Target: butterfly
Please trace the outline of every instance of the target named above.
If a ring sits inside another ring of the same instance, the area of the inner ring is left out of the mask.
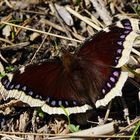
[[[13,72],[8,74],[1,78],[0,87],[0,91],[3,96],[7,99],[11,98],[19,100],[27,104],[32,107],[39,107],[45,112],[49,114],[65,114],[65,113],[61,106],[64,106],[69,114],[83,113],[93,108],[93,106],[99,107],[102,106],[106,106],[111,100],[117,96],[121,96],[122,92],[121,93],[122,88],[128,77],[128,72],[121,69],[121,67],[126,64],[129,58],[135,38],[139,36],[137,32],[139,31],[139,20],[130,18],[125,18],[109,26],[100,31],[96,34],[89,38],[85,40],[81,47],[72,54],[66,50],[62,50],[62,56],[54,59],[50,59],[44,62],[37,64],[29,65]]]

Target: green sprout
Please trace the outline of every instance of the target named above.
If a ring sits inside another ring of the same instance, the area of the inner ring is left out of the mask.
[[[45,118],[45,114],[42,110],[41,108],[37,108],[36,111],[37,109],[37,113],[40,118]]]
[[[11,66],[8,66],[5,68],[8,73],[13,71],[15,69]]]
[[[16,38],[15,37],[15,32],[13,30],[11,33],[12,39]]]
[[[136,7],[131,6],[135,13],[139,16],[140,16],[140,5],[138,0],[137,0],[137,4]]]
[[[67,110],[66,110],[64,106],[61,105],[60,107],[62,108],[65,113],[66,116],[68,120],[68,127],[70,131],[70,132],[74,133],[72,132],[76,132],[80,130],[79,128],[80,126],[79,125],[75,126],[74,124],[71,124],[69,114]]]
[[[133,9],[138,16],[140,16],[140,4],[135,7]]]
[[[4,78],[2,77],[6,76],[6,73],[2,72],[0,72],[0,78]]]
[[[140,127],[140,121],[139,121],[136,126],[131,136],[130,140],[135,140],[135,135],[137,134],[138,130]]]
[[[76,5],[80,5],[81,0],[76,0]]]

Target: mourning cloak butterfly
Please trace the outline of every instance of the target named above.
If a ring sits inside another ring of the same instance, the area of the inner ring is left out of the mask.
[[[134,40],[138,36],[137,32],[139,29],[139,21],[135,19],[130,19],[126,18],[119,21],[114,24],[107,27],[92,37],[86,40],[78,51],[76,51],[74,55],[66,51],[62,51],[62,57],[44,62],[40,64],[32,65],[27,66],[20,69],[1,78],[0,89],[1,94],[6,98],[4,99],[12,98],[17,99],[23,102],[28,104],[32,107],[40,107],[45,112],[49,114],[66,114],[60,106],[63,105],[70,114],[79,113],[83,113],[91,109],[95,105],[96,107],[105,106],[116,96],[121,96],[121,91],[124,84],[127,79],[128,75],[126,71],[121,70],[121,66],[122,66],[128,61]]]

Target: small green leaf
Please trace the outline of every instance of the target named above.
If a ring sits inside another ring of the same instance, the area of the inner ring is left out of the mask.
[[[138,1],[137,0],[137,5],[135,7],[131,5],[132,8],[137,15],[140,16],[140,5]]]
[[[39,117],[44,118],[45,118],[45,116],[44,112],[40,112],[38,113]]]
[[[0,72],[0,77],[2,78],[7,75],[3,72]]]
[[[11,20],[8,22],[12,23],[16,24],[14,23],[20,23],[24,20],[20,19],[15,19],[17,20]]]
[[[70,132],[74,133],[72,132],[76,132],[80,130],[79,128],[80,126],[79,125],[75,126],[74,124],[71,124],[69,114],[67,110],[66,110],[64,106],[61,105],[60,107],[62,108],[65,113],[66,116],[68,120],[68,127],[70,131]]]
[[[69,124],[68,127],[70,131],[70,132],[74,133],[72,132],[78,132],[80,130],[80,126],[78,125],[76,126],[72,124]]]
[[[80,5],[81,0],[76,0],[76,5]]]
[[[140,4],[139,4],[134,8],[136,13],[140,16]]]
[[[68,125],[70,125],[70,119],[68,111],[66,110],[64,106],[61,105],[60,107],[62,108],[65,113],[65,114],[67,117],[68,121]]]
[[[15,37],[15,32],[13,30],[11,34],[12,38],[13,40]]]
[[[7,72],[11,72],[15,69],[11,66],[7,66],[6,69]]]
[[[139,121],[136,126],[134,130],[132,135],[131,136],[130,140],[135,140],[135,135],[137,134],[138,130],[140,127],[140,121]]]
[[[38,108],[36,109],[39,117],[44,118],[45,118],[45,114],[46,115],[42,110],[41,108]]]

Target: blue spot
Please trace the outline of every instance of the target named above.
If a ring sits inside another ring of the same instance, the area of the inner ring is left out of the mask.
[[[46,101],[48,104],[50,101],[50,97],[48,97]]]
[[[9,89],[10,82],[8,82],[5,86],[6,89]]]
[[[10,90],[14,88],[14,85],[12,84],[10,84],[8,88],[10,89]]]
[[[77,105],[76,101],[73,101],[73,105]]]
[[[52,101],[51,104],[53,106],[57,105],[56,104],[56,101]]]
[[[65,105],[68,106],[69,105],[68,101],[65,101]]]
[[[15,87],[15,89],[19,89],[21,85],[19,84],[18,83]]]
[[[22,86],[22,90],[25,91],[27,91],[25,90],[27,89],[25,85],[23,88]]]
[[[29,91],[28,94],[28,95],[32,96],[34,94],[33,91]]]

